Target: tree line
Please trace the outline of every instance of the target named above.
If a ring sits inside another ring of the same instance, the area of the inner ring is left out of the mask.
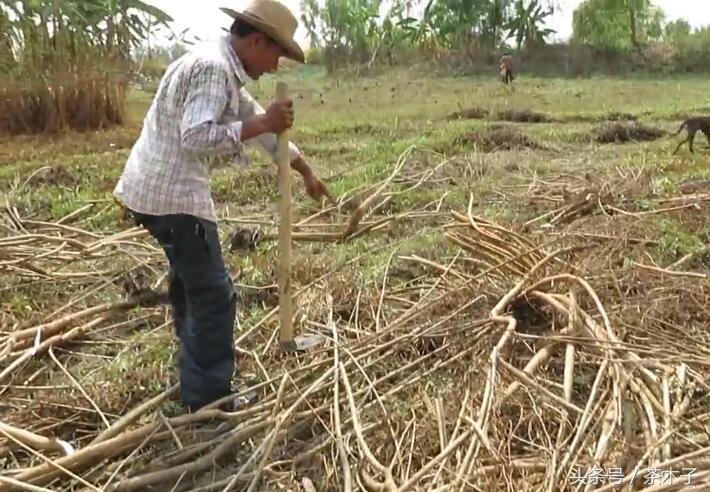
[[[461,65],[471,67],[495,64],[503,50],[513,50],[521,59],[530,60],[542,53],[539,62],[527,64],[543,71],[565,64],[565,75],[586,74],[578,67],[599,67],[610,56],[620,65],[674,71],[702,71],[710,68],[710,28],[694,29],[684,20],[669,22],[653,0],[584,0],[573,13],[573,36],[568,45],[551,45],[550,19],[560,7],[557,0],[360,0],[301,0],[301,19],[310,37],[309,62],[324,63],[330,70],[344,65],[405,64],[415,58],[423,61],[454,59]],[[151,59],[155,52],[148,42],[151,33],[173,21],[167,13],[141,0],[0,0],[0,133],[52,132],[67,129],[96,129],[124,121],[125,94],[130,75],[142,70],[155,78],[163,72]],[[172,56],[183,52],[173,49]]]
[[[310,54],[311,58],[325,62],[330,68],[343,64],[374,64],[377,60],[395,64],[409,54],[438,55],[456,53],[476,59],[483,53],[499,53],[505,50],[530,53],[547,47],[555,31],[548,27],[549,20],[560,7],[556,0],[426,0],[425,4],[412,0],[395,0],[389,3],[378,0],[302,0],[302,20],[308,31],[312,48]],[[652,0],[584,0],[573,12],[573,33],[569,44],[600,53],[636,56],[653,64],[670,66],[680,70],[697,70],[707,65],[710,40],[710,28],[693,30],[688,22],[683,20],[668,22],[664,13]]]

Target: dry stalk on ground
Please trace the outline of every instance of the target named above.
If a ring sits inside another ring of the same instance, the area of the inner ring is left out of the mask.
[[[626,481],[635,472],[634,488],[643,489],[652,470],[661,468],[694,469],[693,485],[710,486],[707,427],[710,416],[700,400],[709,387],[704,374],[710,362],[705,331],[681,328],[682,308],[691,296],[702,308],[710,298],[709,284],[680,275],[645,275],[641,269],[607,269],[609,251],[588,237],[568,231],[545,238],[474,215],[472,200],[466,212],[453,211],[438,227],[439,239],[457,251],[447,260],[392,253],[376,290],[357,294],[328,281],[333,272],[301,286],[298,295],[308,307],[306,328],[318,331],[330,342],[310,353],[288,358],[272,349],[274,310],[237,337],[244,368],[261,375],[258,401],[230,414],[210,407],[191,415],[165,414],[178,387],[173,386],[118,403],[101,394],[104,382],[78,378],[77,352],[88,357],[93,342],[121,340],[103,338],[145,312],[163,329],[167,321],[151,287],[128,300],[90,304],[73,297],[47,318],[6,325],[0,332],[0,392],[9,404],[0,427],[1,490],[122,490],[263,490],[267,488],[386,491],[431,490],[608,490],[613,484],[591,476],[592,471],[619,468]],[[13,213],[7,236],[0,239],[0,269],[24,281],[86,282],[82,299],[92,299],[97,277],[87,270],[107,268],[119,255],[151,269],[160,256],[135,231],[103,237],[71,225],[30,222]],[[546,217],[556,224],[571,224],[592,210],[571,204]],[[390,287],[397,261],[414,265],[424,272],[405,285]],[[400,163],[362,205],[362,219],[371,203],[388,199],[385,189],[404,168]],[[60,407],[56,397],[44,399],[58,373],[71,390]],[[63,371],[53,374],[32,362],[46,354]],[[699,308],[689,323],[708,326],[710,313]],[[425,173],[408,181],[418,186],[434,175]],[[207,421],[227,422],[221,435]],[[25,406],[41,418],[23,418]],[[565,196],[552,194],[552,201],[564,202]],[[620,286],[644,285],[633,292]],[[427,216],[412,210],[409,219]],[[62,441],[75,447],[68,455]]]

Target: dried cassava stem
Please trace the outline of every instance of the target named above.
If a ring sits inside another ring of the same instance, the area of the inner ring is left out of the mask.
[[[333,408],[335,424],[335,430],[338,452],[339,457],[343,474],[343,488],[344,492],[352,492],[352,475],[347,450],[344,443],[342,424],[340,414],[340,401],[339,388],[341,377],[339,369],[340,365],[339,342],[338,331],[333,319],[333,301],[332,296],[328,294],[327,299],[329,316],[328,323],[331,329],[333,336],[334,362],[334,367],[336,370],[333,383]]]
[[[414,147],[412,146],[405,150],[400,156],[390,176],[370,195],[360,204],[352,214],[347,227],[343,233],[341,238],[345,239],[351,236],[356,231],[359,224],[369,207],[371,203],[377,199],[402,169],[407,161],[406,159]]]
[[[70,455],[74,453],[74,447],[67,442],[59,439],[53,439],[45,437],[23,429],[18,428],[2,422],[0,422],[0,431],[13,437],[24,444],[38,451],[53,452],[57,452],[66,455]]]

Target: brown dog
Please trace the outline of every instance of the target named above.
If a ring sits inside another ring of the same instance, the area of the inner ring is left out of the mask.
[[[687,132],[686,139],[680,142],[673,153],[675,155],[683,144],[688,143],[691,153],[694,153],[693,144],[694,139],[697,132],[700,131],[705,135],[710,147],[710,117],[691,117],[683,122],[677,132],[671,136],[677,136],[685,128]]]

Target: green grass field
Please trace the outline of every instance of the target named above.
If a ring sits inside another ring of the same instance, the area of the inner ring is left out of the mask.
[[[496,79],[444,78],[406,72],[328,77],[315,68],[286,73],[297,111],[292,139],[343,204],[351,197],[366,198],[403,163],[361,223],[372,229],[346,241],[325,241],[345,228],[350,212],[346,206],[332,207],[293,231],[319,236],[322,240],[294,241],[293,276],[299,330],[327,332],[329,312],[326,296],[333,296],[332,316],[358,358],[369,336],[389,341],[386,328],[415,334],[387,360],[396,366],[417,359],[409,350],[433,336],[416,331],[441,322],[466,299],[484,296],[480,306],[467,314],[471,336],[452,325],[436,339],[448,347],[481,347],[461,359],[462,366],[428,374],[409,387],[386,405],[402,433],[413,414],[423,420],[414,460],[419,465],[440,453],[436,414],[447,416],[449,433],[458,421],[463,386],[482,399],[488,355],[504,330],[477,331],[499,299],[526,275],[526,270],[489,271],[497,256],[515,242],[499,229],[485,229],[500,238],[487,246],[472,240],[463,248],[445,234],[456,212],[494,223],[550,253],[563,244],[590,248],[567,259],[557,273],[578,275],[592,284],[625,347],[672,369],[683,360],[700,382],[708,362],[710,235],[710,147],[703,135],[696,137],[694,155],[685,147],[671,155],[682,136],[671,137],[686,115],[709,113],[706,79],[686,77],[663,79],[519,79],[510,93]],[[164,290],[165,261],[145,235],[123,240],[111,235],[130,229],[111,193],[139,129],[151,95],[137,91],[131,94],[129,125],[86,135],[0,139],[0,186],[17,220],[6,219],[0,243],[0,322],[0,372],[21,352],[11,342],[13,332],[98,304],[122,300],[121,278],[140,272],[151,287]],[[74,383],[50,356],[31,358],[0,381],[7,421],[84,443],[106,428],[97,407],[110,422],[164,390],[173,376],[169,310],[159,307],[135,308],[102,320],[68,345],[58,344],[53,353],[71,373]],[[295,363],[273,349],[278,319],[267,314],[278,305],[276,284],[278,204],[275,167],[259,151],[252,167],[244,171],[216,170],[213,183],[226,259],[243,296],[236,337],[243,335],[241,369],[272,381],[269,388],[272,404],[284,368],[302,367],[311,362],[303,355]],[[523,315],[528,336],[517,337],[509,362],[520,369],[542,342],[537,335],[566,326],[565,318],[546,312]],[[656,140],[601,144],[594,139],[621,114],[665,133]],[[396,320],[409,308],[422,305],[427,289],[441,289],[453,304],[426,314],[408,329]],[[258,227],[267,234],[253,252],[225,250],[234,226]],[[338,460],[327,454],[292,475],[271,476],[273,483],[321,467],[330,471],[317,490],[339,490]],[[582,355],[577,369],[585,374],[575,383],[575,404],[584,408],[600,358]],[[294,224],[327,207],[309,200],[294,173]],[[514,460],[541,454],[536,438],[526,434],[500,453]],[[687,436],[707,427],[707,401],[693,402],[694,422],[680,432]],[[616,457],[639,452],[625,437],[615,437],[604,462],[611,466]],[[551,364],[543,370],[546,390],[562,394],[562,365]],[[540,112],[546,122],[503,122],[499,112]],[[502,444],[512,411],[498,415],[489,439]],[[273,92],[274,79],[252,84],[251,93],[264,104]],[[375,438],[370,443],[380,460],[394,459],[390,449]],[[479,478],[479,488],[504,490],[502,477]],[[451,115],[474,107],[484,111],[481,118],[456,118]],[[527,490],[540,490],[547,477],[538,469]],[[579,303],[603,326],[593,301],[586,298]],[[181,411],[173,402],[163,403],[164,417],[176,417]],[[321,372],[292,381],[302,392]],[[279,459],[288,460],[304,450],[285,446]],[[151,459],[130,459],[125,469],[138,470]],[[10,469],[28,466],[22,459],[2,458]],[[409,471],[397,464],[395,482],[404,483]],[[370,384],[355,368],[351,371],[363,389]],[[313,444],[321,429],[297,441]],[[33,232],[53,239],[20,240]],[[103,484],[110,474],[85,475]],[[332,350],[317,356],[332,366]],[[381,383],[376,392],[385,393],[397,385]],[[362,423],[378,421],[375,415],[363,412]],[[319,425],[327,429],[332,415],[325,413]],[[219,479],[233,475],[237,469],[226,467]],[[523,397],[515,408],[529,408],[530,401]],[[439,473],[444,481],[454,472],[447,468]],[[693,447],[708,446],[706,434]],[[167,448],[158,446],[150,451],[159,456]],[[28,407],[41,422],[25,416]],[[371,379],[384,375],[378,365]],[[71,239],[84,245],[74,251]],[[435,282],[445,270],[447,281]],[[537,393],[529,383],[527,397]]]

